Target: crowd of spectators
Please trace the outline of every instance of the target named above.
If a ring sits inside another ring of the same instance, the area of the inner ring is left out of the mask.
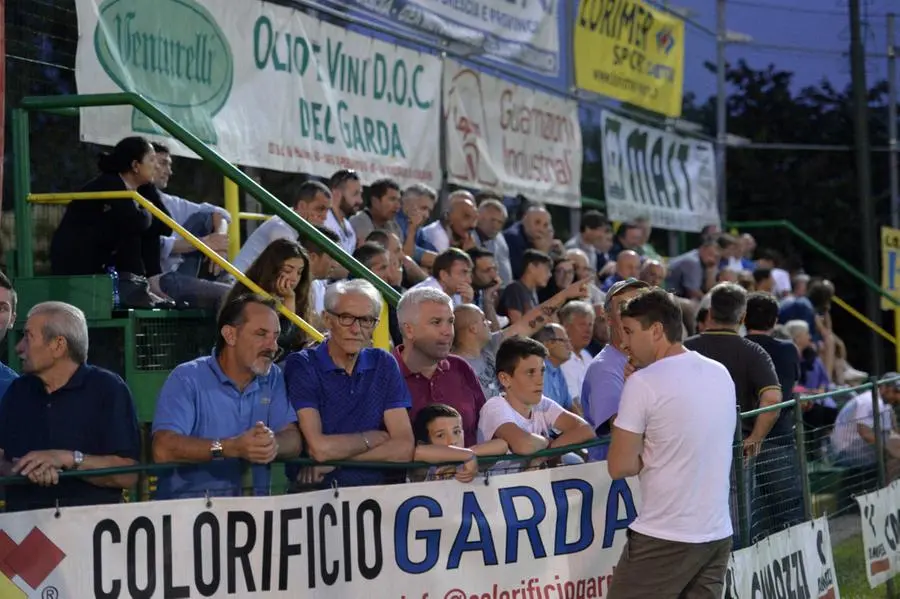
[[[304,181],[285,202],[324,237],[341,246],[402,297],[390,307],[372,283],[349,276],[314,240],[305,238],[278,217],[269,218],[248,237],[233,263],[274,299],[260,297],[222,273],[175,232],[159,225],[132,199],[72,203],[53,239],[54,274],[99,274],[116,270],[122,307],[202,306],[217,309],[217,338],[211,354],[177,366],[159,393],[150,439],[154,461],[179,465],[160,473],[157,498],[268,493],[279,484],[293,491],[452,477],[467,483],[481,470],[511,470],[606,459],[605,444],[547,459],[540,450],[580,445],[612,431],[626,381],[635,368],[622,331],[620,313],[630,301],[656,287],[671,291],[681,312],[683,345],[726,366],[735,386],[738,412],[777,404],[799,393],[819,392],[866,376],[848,366],[842,342],[833,332],[829,313],[833,284],[780,269],[777,255],[757,251],[752,236],[735,237],[708,226],[697,249],[666,261],[653,249],[647,218],[614,226],[600,211],[584,212],[578,233],[565,242],[556,237],[548,209],[526,201],[512,219],[500,195],[459,190],[450,193],[437,220],[427,222],[438,203],[438,192],[420,184],[404,189],[391,179],[377,180],[365,190],[357,172],[340,169],[326,182]],[[0,368],[0,446],[3,470],[26,475],[31,483],[7,491],[7,510],[116,501],[135,475],[59,478],[59,471],[133,465],[140,457],[140,435],[130,392],[118,376],[87,364],[87,322],[78,307],[50,301],[30,309],[18,351],[24,375]],[[166,194],[173,164],[167,147],[128,137],[100,160],[101,175],[86,186],[87,191],[136,190],[217,252],[225,254],[229,217],[226,211]],[[771,531],[797,519],[797,482],[776,473],[795,468],[791,415],[776,410],[741,422],[749,500],[768,516],[753,525]],[[836,404],[811,403],[804,417],[818,430],[842,422]],[[0,330],[4,333],[15,321],[16,295],[9,280],[0,279]],[[271,462],[301,456],[342,465],[288,466],[286,482],[273,480]],[[276,311],[279,302],[326,334],[317,344]],[[386,321],[389,338],[384,347],[373,347],[373,334]],[[430,468],[378,468],[375,464],[432,463]],[[864,408],[853,405],[853,422],[866,417]],[[871,446],[871,428],[857,435]],[[847,457],[836,442],[835,461]],[[900,398],[886,389],[885,402]],[[497,458],[512,453],[519,461]]]

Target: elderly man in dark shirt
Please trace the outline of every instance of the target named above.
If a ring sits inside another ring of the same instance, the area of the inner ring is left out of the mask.
[[[741,287],[733,283],[720,283],[711,290],[708,325],[704,332],[686,340],[684,344],[687,348],[719,362],[727,368],[735,384],[738,403],[737,410],[743,412],[780,403],[782,399],[782,389],[772,360],[763,348],[753,342],[741,337],[738,332],[745,316],[747,301],[747,292]],[[748,518],[752,502],[755,460],[763,441],[779,418],[779,410],[774,410],[759,415],[755,418],[744,418],[740,419],[745,459],[743,471],[746,491],[743,500],[748,507]],[[749,543],[750,539],[740,538],[741,527],[737,515],[737,495],[733,490],[733,522],[736,536],[735,544],[739,547]],[[743,522],[748,529],[752,528],[752,522]]]
[[[770,432],[763,442],[757,466],[756,479],[758,491],[755,509],[760,515],[754,536],[764,536],[787,528],[803,520],[802,493],[796,479],[796,474],[799,470],[794,433],[793,410],[782,410]],[[800,372],[799,353],[793,343],[773,338],[772,334],[777,323],[779,308],[777,300],[769,293],[757,292],[748,295],[745,322],[747,332],[746,339],[758,344],[769,354],[776,370],[782,391],[782,401],[790,400]]]
[[[121,378],[111,372],[86,364],[88,348],[88,330],[84,315],[77,307],[60,302],[46,302],[34,306],[29,312],[23,336],[16,349],[22,361],[23,375],[12,382],[0,405],[0,473],[25,475],[31,484],[10,485],[6,489],[6,511],[16,511],[64,506],[118,503],[123,499],[122,490],[136,484],[137,474],[113,474],[97,477],[59,477],[60,472],[66,470],[86,471],[134,465],[140,456],[140,437],[132,395]]]

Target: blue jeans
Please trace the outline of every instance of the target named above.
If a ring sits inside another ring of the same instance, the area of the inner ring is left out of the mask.
[[[765,441],[757,458],[756,473],[756,486],[752,537],[757,538],[775,533],[803,521],[804,517],[802,489],[797,478],[800,473],[796,444],[791,436]]]
[[[204,255],[196,250],[182,255],[183,261],[176,271],[166,273],[160,277],[159,284],[161,290],[167,295],[177,302],[186,302],[193,307],[217,310],[221,301],[231,288],[228,284],[200,279],[197,279]],[[200,213],[193,214],[182,226],[190,233],[198,237],[206,236],[212,232],[212,213]]]

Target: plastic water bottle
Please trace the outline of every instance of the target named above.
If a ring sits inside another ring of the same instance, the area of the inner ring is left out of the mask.
[[[113,308],[118,309],[120,305],[119,284],[119,277],[115,267],[111,266],[106,269],[109,275],[112,282],[112,290]]]

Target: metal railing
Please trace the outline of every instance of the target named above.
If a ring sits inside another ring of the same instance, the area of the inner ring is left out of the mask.
[[[791,222],[786,220],[768,220],[764,221],[739,221],[726,223],[726,227],[732,229],[753,229],[778,227],[786,229],[798,237],[811,247],[844,270],[893,306],[895,331],[900,331],[900,301],[871,279],[848,262],[803,231]],[[833,299],[834,303],[874,332],[895,346],[895,362],[897,370],[900,370],[900,348],[897,337],[891,334],[836,295]]]
[[[30,170],[29,113],[33,111],[44,111],[76,117],[80,108],[130,106],[143,114],[201,158],[211,164],[239,188],[259,201],[307,239],[314,243],[354,276],[368,280],[378,289],[389,304],[394,305],[400,300],[397,292],[339,246],[327,238],[269,192],[141,95],[136,93],[124,92],[103,94],[46,96],[32,96],[23,98],[19,107],[13,110],[11,121],[13,151],[16,158],[13,176],[14,181],[17,251],[17,272],[19,276],[30,277],[34,276],[33,241],[31,232],[32,222],[27,200],[31,190]]]
[[[233,265],[188,231],[173,219],[136,191],[114,191],[112,192],[90,192],[29,194],[27,198],[29,202],[49,204],[66,204],[72,201],[80,201],[121,199],[132,199],[165,224],[180,235],[190,244],[210,260],[228,273],[253,292],[272,299],[272,295],[265,291]],[[276,305],[278,311],[315,341],[321,342],[325,337],[315,328],[278,301]]]

